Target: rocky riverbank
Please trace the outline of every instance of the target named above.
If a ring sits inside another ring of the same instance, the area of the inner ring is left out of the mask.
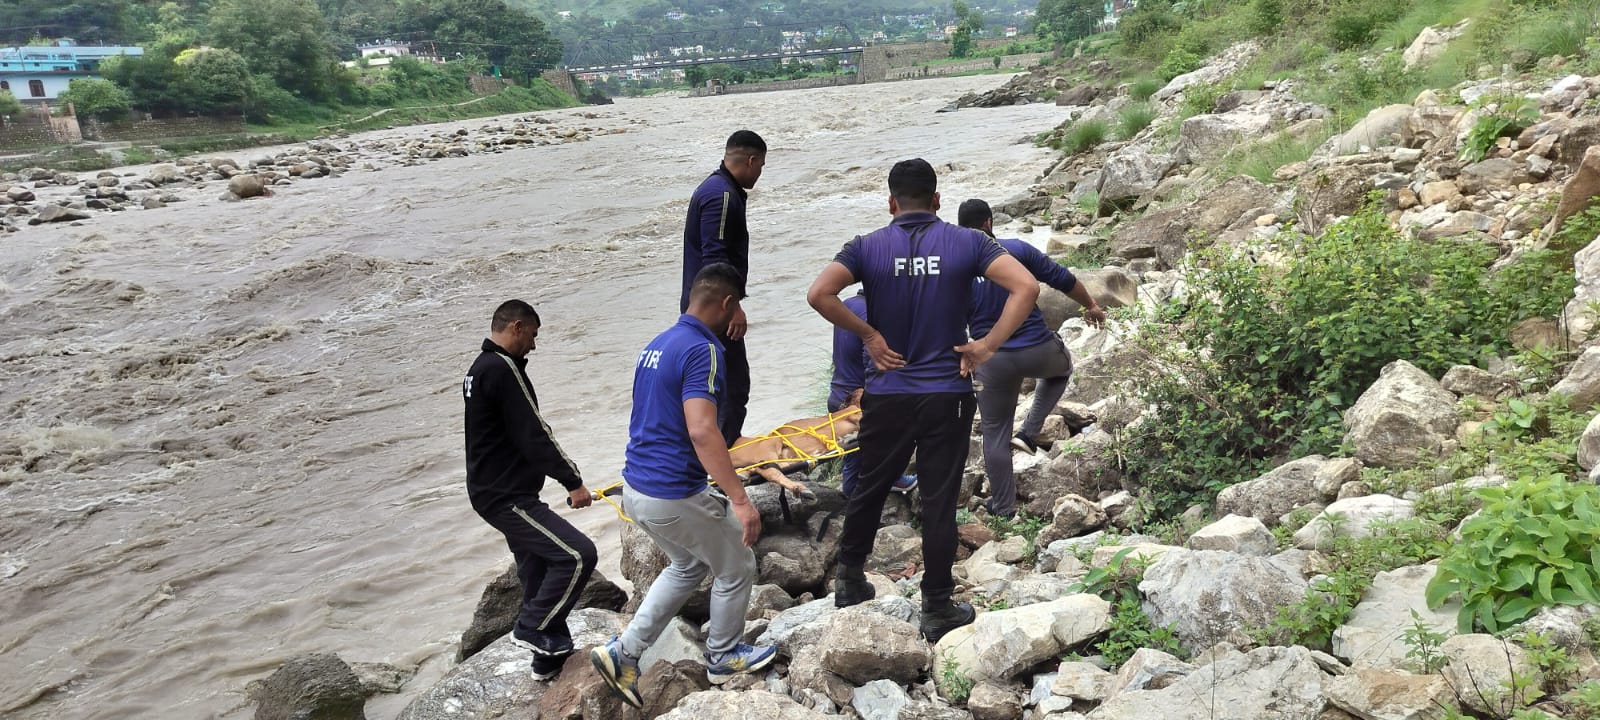
[[[529,679],[523,653],[502,636],[471,656],[408,706],[402,718],[487,718],[536,710],[540,718],[856,717],[865,720],[1044,720],[1442,718],[1458,712],[1500,719],[1530,706],[1557,715],[1579,705],[1558,693],[1599,676],[1600,608],[1578,601],[1533,612],[1516,634],[1457,632],[1461,600],[1432,595],[1438,552],[1384,557],[1346,610],[1317,619],[1329,629],[1321,643],[1295,642],[1313,628],[1295,626],[1295,612],[1334,608],[1341,568],[1444,495],[1474,514],[1484,501],[1471,492],[1514,482],[1494,459],[1423,486],[1380,493],[1363,469],[1429,469],[1483,431],[1485,412],[1522,389],[1531,369],[1505,357],[1453,368],[1437,378],[1404,360],[1393,362],[1343,415],[1343,454],[1292,458],[1254,479],[1230,487],[1159,535],[1146,535],[1138,487],[1123,477],[1117,434],[1158,417],[1126,391],[1144,362],[1132,341],[1161,305],[1187,292],[1190,250],[1216,244],[1256,249],[1260,263],[1282,262],[1279,234],[1322,228],[1376,201],[1392,226],[1429,241],[1468,237],[1511,259],[1540,246],[1600,192],[1599,77],[1496,77],[1422,94],[1409,104],[1381,107],[1301,160],[1272,170],[1271,181],[1221,174],[1219,160],[1255,144],[1320,137],[1332,111],[1300,99],[1290,81],[1223,94],[1197,114],[1177,120],[1186,95],[1216,84],[1244,65],[1256,49],[1245,43],[1154,92],[1150,101],[1158,116],[1145,131],[1065,156],[1024,195],[997,207],[1005,219],[1055,230],[1050,249],[1058,257],[1104,257],[1104,267],[1081,273],[1108,306],[1130,308],[1104,330],[1089,329],[1060,298],[1045,308],[1077,360],[1072,386],[1045,428],[1048,452],[1015,455],[1019,495],[1033,523],[995,521],[981,511],[984,483],[976,446],[963,482],[959,597],[980,608],[977,622],[929,645],[915,632],[921,545],[907,500],[892,496],[867,568],[879,598],[842,611],[827,596],[838,548],[840,493],[819,476],[804,478],[812,494],[784,519],[771,486],[752,488],[769,529],[756,548],[761,580],[748,616],[748,641],[778,644],[783,659],[772,670],[710,691],[698,664],[706,598],[697,596],[646,659],[644,712],[621,706],[579,654],[548,686]],[[1529,320],[1511,331],[1517,348],[1579,348],[1550,391],[1586,417],[1600,400],[1600,346],[1588,347],[1595,319],[1585,310],[1600,293],[1599,241],[1575,255],[1576,294],[1561,321]],[[1065,87],[1043,70],[965,105],[1008,104],[1056,88],[1076,123],[1108,119],[1133,102],[1127,86]],[[622,627],[636,602],[607,589],[570,621],[580,647],[599,643]],[[1537,109],[1522,131],[1492,140],[1473,161],[1462,160],[1480,118],[1514,98]],[[666,560],[636,529],[624,527],[622,573],[642,593]],[[1599,418],[1559,460],[1590,471],[1600,459]],[[504,616],[475,626],[473,637],[488,639],[510,627]],[[298,707],[280,695],[262,695],[263,708]],[[1424,33],[1419,43],[1447,42],[1441,31]]]

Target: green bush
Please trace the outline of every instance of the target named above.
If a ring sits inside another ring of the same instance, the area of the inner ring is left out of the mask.
[[[1169,81],[1178,76],[1198,69],[1206,64],[1204,58],[1197,54],[1187,51],[1180,47],[1174,47],[1168,54],[1156,72],[1163,79]]]
[[[1117,121],[1117,134],[1120,139],[1128,140],[1133,138],[1150,125],[1158,115],[1154,107],[1146,103],[1137,103],[1126,106],[1119,111]]]
[[[19,115],[23,112],[23,107],[20,101],[8,90],[0,90],[0,116],[12,116]]]
[[[1458,592],[1464,601],[1458,617],[1458,630],[1471,633],[1475,624],[1493,633],[1527,618],[1543,606],[1600,604],[1600,487],[1586,482],[1572,482],[1560,474],[1519,478],[1502,488],[1484,488],[1476,493],[1485,501],[1481,513],[1461,526],[1461,541],[1452,545],[1427,589],[1429,607],[1437,607]]]
[[[1106,122],[1102,120],[1076,121],[1068,130],[1062,139],[1060,149],[1070,154],[1077,154],[1092,149],[1105,141],[1108,135],[1108,127]]]
[[[1196,115],[1212,113],[1223,92],[1223,88],[1216,84],[1194,84],[1184,89],[1182,100],[1179,107],[1178,116],[1185,119]]]
[[[1326,133],[1314,133],[1304,139],[1285,134],[1276,135],[1266,140],[1250,144],[1225,155],[1221,162],[1222,171],[1228,176],[1246,175],[1264,183],[1272,183],[1277,170],[1286,165],[1305,160],[1329,137]]]
[[[73,104],[78,115],[104,120],[126,119],[128,113],[131,108],[131,101],[128,93],[111,81],[98,78],[80,78],[69,81],[68,90],[59,96],[59,102]]]
[[[1335,451],[1341,439],[1341,415],[1392,360],[1405,359],[1437,377],[1453,364],[1473,362],[1486,352],[1508,351],[1508,330],[1529,302],[1546,309],[1561,290],[1540,290],[1541,299],[1508,295],[1528,279],[1509,270],[1489,272],[1498,253],[1475,240],[1422,242],[1393,229],[1377,204],[1313,237],[1280,233],[1281,265],[1257,262],[1251,252],[1220,247],[1199,252],[1184,302],[1166,305],[1140,343],[1152,365],[1138,370],[1136,392],[1155,408],[1162,422],[1142,424],[1124,433],[1122,452],[1129,477],[1150,493],[1155,519],[1171,518],[1194,502],[1209,502],[1221,488],[1256,476],[1277,458]]]
[[[1129,94],[1132,99],[1141,102],[1147,100],[1163,87],[1164,82],[1152,77],[1143,77],[1130,84],[1129,89]]]
[[[1538,121],[1540,116],[1537,102],[1526,97],[1504,94],[1491,94],[1479,99],[1474,106],[1481,114],[1467,135],[1460,155],[1463,160],[1473,163],[1483,160],[1494,147],[1498,138],[1517,134]]]
[[[1256,35],[1267,35],[1277,32],[1284,23],[1284,0],[1252,0],[1249,30]]]

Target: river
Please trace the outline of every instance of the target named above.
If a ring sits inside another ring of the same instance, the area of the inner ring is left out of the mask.
[[[484,584],[510,561],[501,537],[472,514],[464,493],[459,387],[498,302],[515,296],[535,304],[545,322],[529,367],[547,420],[594,488],[617,478],[625,439],[636,351],[675,319],[685,201],[694,186],[715,167],[727,134],[746,126],[769,142],[768,166],[750,201],[752,264],[749,343],[754,385],[748,432],[817,410],[828,363],[829,329],[803,302],[804,288],[844,241],[888,221],[885,176],[893,161],[920,155],[938,167],[947,220],[966,196],[1003,201],[1023,191],[1051,161],[1030,139],[1064,117],[1050,104],[934,113],[962,93],[996,88],[1006,75],[694,99],[656,97],[547,115],[625,131],[580,142],[297,182],[270,198],[228,203],[206,195],[166,209],[102,214],[79,226],[43,226],[0,238],[0,713],[4,718],[248,718],[246,687],[295,654],[317,650],[419,670],[406,693],[372,700],[368,717],[386,719],[446,670]],[[616,578],[617,517],[599,506],[570,516],[600,543],[603,571]],[[432,132],[436,127],[380,131],[379,138]]]

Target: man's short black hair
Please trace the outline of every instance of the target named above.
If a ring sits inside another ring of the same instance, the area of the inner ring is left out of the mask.
[[[520,299],[513,299],[504,302],[495,310],[491,325],[491,332],[501,332],[515,322],[519,321],[530,322],[535,326],[541,325],[540,318],[533,307]]]
[[[965,201],[958,208],[958,224],[963,227],[981,230],[985,222],[992,220],[993,214],[989,205],[982,199],[973,198]]]
[[[696,274],[691,285],[691,302],[704,301],[720,303],[722,299],[731,295],[737,299],[744,299],[744,277],[732,264],[721,262],[705,265]]]
[[[751,130],[740,130],[733,133],[729,138],[725,147],[725,151],[730,153],[738,151],[751,155],[765,155],[767,151],[767,146],[761,136]]]
[[[926,161],[920,158],[901,161],[895,164],[888,175],[889,192],[903,209],[930,209],[937,190],[937,178],[933,167]]]

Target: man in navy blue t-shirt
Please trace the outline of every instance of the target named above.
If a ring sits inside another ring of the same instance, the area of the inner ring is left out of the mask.
[[[1059,335],[1045,324],[1041,311],[1036,306],[991,361],[978,369],[976,377],[981,388],[978,393],[983,459],[990,488],[988,510],[997,517],[1012,518],[1016,511],[1016,491],[1012,464],[1011,445],[1032,453],[1039,447],[1035,439],[1047,417],[1066,390],[1072,369],[1071,359]],[[1077,301],[1084,309],[1084,318],[1097,328],[1103,324],[1106,313],[1070,271],[1021,239],[996,239],[999,244],[1029,270],[1033,277]],[[974,338],[984,338],[1001,316],[1008,293],[981,278],[974,283],[969,330]],[[958,224],[993,236],[992,210],[982,199],[968,199],[958,208]],[[1015,437],[1010,435],[1023,379],[1039,378],[1032,405]]]
[[[921,632],[932,641],[975,618],[970,604],[951,602],[955,584],[951,572],[957,543],[955,513],[975,404],[970,373],[989,359],[1021,323],[1038,296],[1038,286],[1026,269],[983,233],[942,222],[935,214],[939,208],[936,174],[926,161],[917,159],[898,162],[888,174],[890,226],[849,241],[811,286],[807,302],[829,321],[860,336],[878,371],[867,378],[860,437],[861,475],[857,492],[848,500],[835,587],[835,605],[843,607],[869,600],[875,593],[863,572],[892,483],[915,452],[920,480],[924,570]],[[985,276],[1011,292],[1000,318],[986,338],[969,343],[966,329],[972,282]],[[842,289],[858,280],[863,284],[871,324],[851,313],[837,296]]]
[[[738,311],[743,277],[730,263],[715,263],[701,268],[691,285],[687,311],[674,326],[657,336],[638,356],[633,391],[633,408],[624,468],[623,506],[637,526],[668,556],[671,564],[652,581],[636,614],[621,636],[591,650],[591,660],[608,684],[632,706],[641,707],[638,660],[654,642],[708,573],[713,575],[706,657],[710,682],[721,684],[735,675],[765,668],[777,654],[774,646],[754,647],[740,642],[757,568],[752,548],[761,534],[760,516],[745,493],[717,423],[719,402],[727,391],[728,371],[720,338]],[[718,486],[715,491],[707,486],[707,474]]]
[[[727,139],[721,166],[697,187],[690,201],[685,224],[680,312],[688,312],[692,282],[703,266],[721,262],[730,264],[741,274],[740,299],[744,299],[749,272],[749,234],[746,222],[747,191],[755,186],[764,169],[767,147],[763,139],[755,132],[740,129]],[[747,324],[744,310],[739,308],[721,337],[728,378],[719,425],[729,446],[741,436],[751,387],[749,367],[744,341]]]

